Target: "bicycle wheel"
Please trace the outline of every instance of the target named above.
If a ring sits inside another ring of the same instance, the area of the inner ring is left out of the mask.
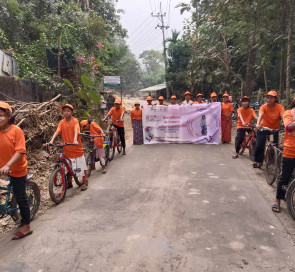
[[[269,185],[272,185],[275,181],[277,177],[278,167],[277,156],[278,156],[276,148],[272,145],[270,144],[267,149],[265,157],[265,174],[266,180]]]
[[[40,191],[39,187],[36,183],[31,180],[28,180],[26,184],[26,192],[29,200],[30,210],[30,219],[33,220],[39,208],[40,204]],[[19,222],[21,219],[20,210],[18,209],[10,214],[10,215],[15,222]],[[9,209],[13,209],[17,208],[17,203],[14,194],[11,200]]]
[[[112,161],[114,157],[115,153],[115,144],[114,137],[113,137],[109,139],[110,143],[109,157],[109,161]]]
[[[88,178],[91,174],[92,168],[92,163],[95,163],[92,160],[92,153],[93,155],[92,151],[90,151],[85,155],[85,159],[87,168],[87,172]],[[79,183],[79,184],[76,181],[76,178],[75,181],[77,184],[79,186],[80,186],[83,184],[79,185],[80,184],[79,179],[76,177]]]
[[[254,157],[256,145],[256,140],[252,138],[249,145],[249,154],[250,160],[254,162]]]
[[[122,152],[122,147],[123,149],[122,144],[120,140],[120,137],[118,140],[117,150],[119,154]]]
[[[50,176],[49,181],[49,191],[50,197],[53,202],[57,204],[60,204],[64,199],[66,195],[67,187],[67,182],[66,178],[62,176],[62,171],[61,167],[57,167],[59,168],[54,169]]]
[[[286,199],[288,209],[289,213],[295,222],[295,179],[291,181],[287,190]]]
[[[104,146],[105,152],[105,163],[106,167],[109,161],[109,152],[110,148],[109,144],[105,144]]]

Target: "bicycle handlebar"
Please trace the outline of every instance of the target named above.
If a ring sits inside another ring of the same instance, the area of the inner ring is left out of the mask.
[[[42,147],[46,147],[50,146],[57,147],[72,146],[77,146],[77,144],[69,143],[57,144],[45,143],[47,144],[43,144]]]
[[[83,133],[80,133],[80,135],[91,138],[104,137],[103,135],[91,135]]]
[[[282,129],[272,129],[267,127],[263,127],[259,130],[264,131],[269,131],[273,133],[280,131]]]

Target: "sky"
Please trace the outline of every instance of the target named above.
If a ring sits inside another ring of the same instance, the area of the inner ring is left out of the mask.
[[[159,28],[155,29],[156,25],[161,23],[159,19],[151,16],[151,12],[156,16],[160,11],[160,3],[162,3],[162,12],[167,14],[165,15],[164,20],[165,25],[169,26],[166,32],[166,38],[171,36],[171,30],[175,29],[182,32],[183,26],[183,21],[191,16],[187,11],[182,15],[180,15],[180,8],[174,8],[181,2],[189,3],[191,0],[119,0],[116,4],[116,9],[123,9],[125,13],[121,14],[121,23],[128,31],[128,37],[127,42],[130,47],[132,52],[137,56],[145,50],[152,49],[163,50],[163,41],[162,30]]]

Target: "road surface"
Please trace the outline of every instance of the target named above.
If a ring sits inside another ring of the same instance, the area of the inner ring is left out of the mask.
[[[82,193],[76,188],[72,189],[72,195],[63,203],[37,218],[32,224],[34,231],[33,235],[20,241],[10,241],[11,233],[5,235],[0,242],[0,271],[5,272],[20,271],[37,272],[54,271],[151,272],[251,271],[295,271],[295,252],[292,239],[295,232],[293,222],[286,212],[276,215],[271,212],[271,207],[275,190],[265,184],[262,171],[251,168],[250,162],[246,156],[236,160],[231,159],[233,145],[210,146],[206,145],[145,145],[128,147],[126,156],[118,156],[109,164],[107,175],[102,175],[100,171],[95,171],[91,177],[88,190]]]

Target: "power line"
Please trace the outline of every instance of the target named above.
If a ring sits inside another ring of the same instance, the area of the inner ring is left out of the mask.
[[[145,38],[139,43],[133,46],[136,48],[139,48],[144,46],[146,43],[147,42],[148,42],[156,36],[160,36],[158,34],[160,33],[156,31],[155,32]]]
[[[139,46],[136,47],[135,50],[139,51],[147,47],[148,46],[154,41],[158,38],[159,38],[159,32],[155,32],[156,34],[157,35],[153,35],[148,41],[144,43]]]
[[[129,42],[133,42],[137,43],[139,39],[143,38],[142,37],[147,35],[147,33],[149,33],[153,31],[154,30],[154,26],[152,28],[148,28],[151,29],[147,32],[143,31],[146,30],[150,25],[151,27],[151,23],[154,25],[155,24],[151,22],[154,21],[152,20],[142,31],[142,32],[137,35],[130,40]]]
[[[150,15],[148,15],[141,25],[132,33],[130,34],[129,38],[137,32],[145,23],[149,18],[150,20]]]
[[[169,0],[169,5],[168,18],[168,23],[170,26],[170,12],[171,4],[171,0]]]
[[[151,8],[151,12],[153,12],[152,3],[151,5],[151,0],[149,0],[150,8]]]

